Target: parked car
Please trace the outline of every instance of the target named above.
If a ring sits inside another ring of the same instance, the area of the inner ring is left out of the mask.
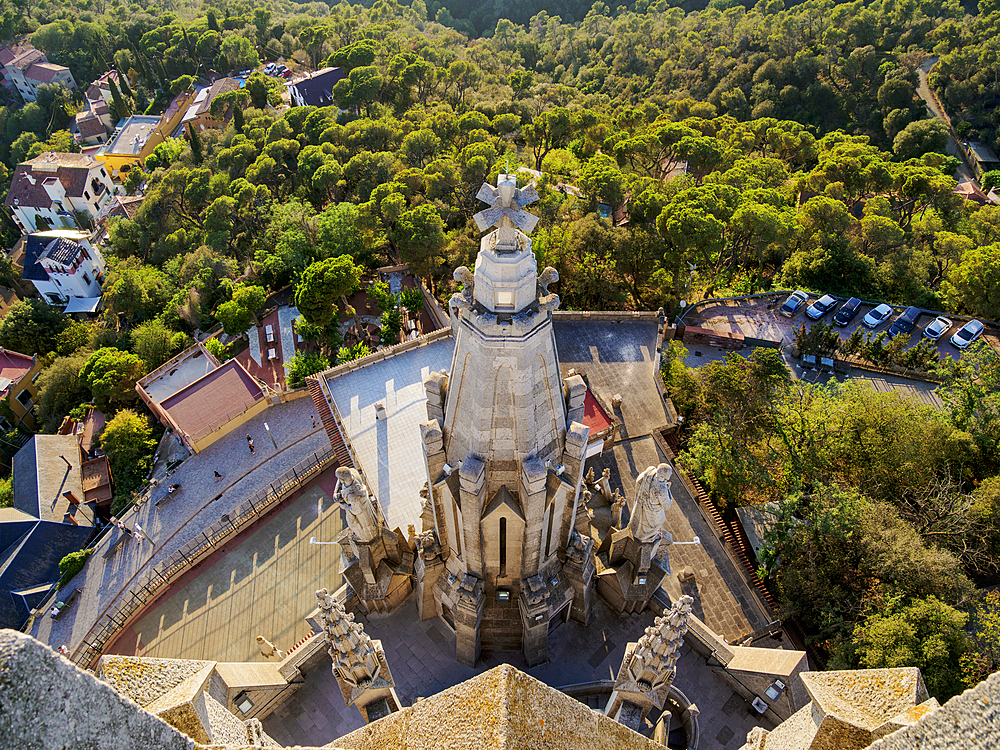
[[[910,333],[922,312],[920,308],[912,306],[909,307],[893,322],[888,331],[889,338],[902,333]]]
[[[275,75],[280,75],[289,69],[283,64],[281,64],[276,67],[274,71]]]
[[[808,294],[803,291],[794,291],[779,308],[779,313],[786,317],[793,317],[802,307],[808,300]]]
[[[267,75],[272,75],[277,67],[276,63],[271,62],[264,67],[263,72]]]
[[[966,349],[983,334],[985,327],[983,323],[977,320],[971,320],[963,326],[952,336],[950,340],[953,345],[960,349]]]
[[[862,303],[860,299],[852,297],[835,313],[833,320],[834,324],[841,327],[844,327],[851,323],[858,312]]]
[[[930,323],[926,326],[923,332],[923,336],[933,341],[939,340],[952,326],[952,322],[948,319],[942,316],[938,316]]]
[[[877,306],[864,317],[862,322],[864,326],[874,329],[886,320],[892,312],[892,307],[884,303]]]
[[[249,77],[252,73],[253,72],[250,68],[245,70],[239,71],[238,76],[241,77]]]
[[[837,304],[837,299],[830,295],[825,295],[806,309],[806,314],[810,319],[817,320],[821,318]]]
[[[277,74],[280,77],[287,80],[291,77],[292,73],[290,70],[287,69]]]

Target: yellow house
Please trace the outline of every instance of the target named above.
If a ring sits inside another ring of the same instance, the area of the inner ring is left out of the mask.
[[[0,348],[0,398],[6,399],[14,418],[14,424],[10,423],[9,416],[0,416],[0,425],[5,431],[19,425],[33,431],[38,427],[34,414],[34,408],[39,396],[35,383],[42,369],[41,364],[33,357]]]
[[[115,178],[122,179],[136,164],[141,168],[147,158],[159,144],[165,141],[180,123],[194,94],[193,92],[182,92],[173,101],[162,116],[134,115],[120,123],[110,141],[104,144],[95,154],[96,159],[105,163],[107,171]]]

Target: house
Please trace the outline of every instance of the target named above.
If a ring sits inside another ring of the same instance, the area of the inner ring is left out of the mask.
[[[111,178],[101,163],[90,156],[83,154],[47,152],[18,165],[15,169],[5,203],[23,234],[29,234],[38,230],[57,228],[80,228],[80,215],[95,220],[114,192]]]
[[[105,262],[99,250],[92,245],[88,233],[77,231],[56,230],[47,232],[39,232],[28,236],[24,244],[23,278],[32,283],[43,298],[51,304],[62,304],[77,298],[93,305],[100,297],[104,278]],[[77,308],[66,312],[80,312]],[[73,307],[79,307],[79,301]]]
[[[137,382],[136,389],[142,399],[164,426],[174,431],[189,450],[199,452],[271,405],[269,388],[258,383],[236,358],[221,364],[202,343],[197,342]]]
[[[87,101],[87,108],[80,111],[75,117],[77,128],[79,132],[78,140],[83,143],[92,144],[103,144],[113,129],[113,124],[108,103],[101,98]]]
[[[228,106],[220,119],[212,115],[211,110],[212,104],[218,96],[231,91],[239,90],[243,85],[242,81],[231,78],[223,78],[214,82],[212,86],[201,89],[196,93],[181,122],[180,130],[176,133],[177,137],[186,136],[185,131],[189,125],[201,130],[208,128],[223,129],[232,117],[232,105]]]
[[[109,81],[114,80],[117,86],[119,82],[118,72],[114,71],[109,71],[93,82],[85,92],[85,96],[88,101],[103,100],[106,105],[110,105],[113,100]]]
[[[38,428],[34,415],[34,408],[38,398],[38,392],[35,383],[42,370],[41,363],[34,357],[7,350],[0,346],[0,399],[6,399],[13,417],[13,422],[6,416],[0,413],[0,429],[6,432],[15,427],[22,426],[32,431]]]
[[[38,87],[44,84],[60,84],[69,89],[76,89],[77,85],[69,69],[63,66],[53,64],[48,62],[44,53],[36,49],[29,42],[23,41],[0,50],[0,64],[3,68],[3,79],[18,91],[25,103],[36,101]]]
[[[137,165],[142,168],[146,159],[160,143],[164,142],[180,123],[190,101],[194,95],[190,92],[183,92],[175,98],[162,116],[134,115],[119,122],[111,140],[100,147],[96,154],[96,158],[105,165],[113,177],[120,178]]]
[[[333,89],[337,82],[347,77],[340,67],[328,67],[314,72],[291,84],[288,88],[293,106],[313,106],[324,107],[333,105]]]
[[[1000,157],[986,144],[979,142],[970,142],[966,141],[961,143],[961,147],[968,161],[971,162],[977,179],[982,179],[984,173],[994,170],[1000,169]]]
[[[33,610],[46,598],[52,586],[60,577],[59,562],[65,555],[83,548],[92,535],[97,518],[96,507],[84,501],[82,462],[77,439],[74,435],[34,435],[13,458],[13,508],[0,508],[0,627],[21,628]]]
[[[0,318],[4,318],[11,308],[20,298],[16,290],[1,286],[0,287]]]

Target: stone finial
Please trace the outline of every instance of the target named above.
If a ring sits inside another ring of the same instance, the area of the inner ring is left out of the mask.
[[[559,273],[552,267],[548,265],[538,277],[538,283],[545,295],[549,295],[548,286],[559,281]]]
[[[689,596],[682,596],[660,617],[656,618],[653,626],[648,627],[625,663],[616,683],[616,689],[627,683],[637,685],[651,693],[656,693],[669,686],[673,679],[680,650],[683,644],[683,638],[688,629],[694,599]]]
[[[369,636],[365,633],[361,624],[354,622],[354,615],[346,611],[341,603],[328,594],[325,588],[316,592],[328,650],[333,662],[333,670],[338,679],[355,689],[366,687],[381,674],[384,660],[377,651]]]

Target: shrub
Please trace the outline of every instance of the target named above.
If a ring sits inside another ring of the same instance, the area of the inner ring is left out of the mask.
[[[92,554],[94,548],[90,548],[67,554],[59,563],[59,568],[61,575],[59,583],[60,588],[64,587],[75,575],[81,571],[90,555]]]

